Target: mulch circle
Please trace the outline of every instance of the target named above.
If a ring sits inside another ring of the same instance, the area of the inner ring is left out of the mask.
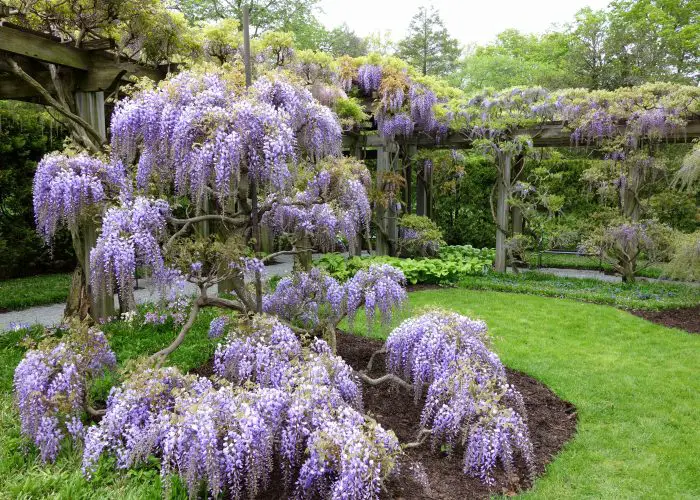
[[[669,327],[678,328],[691,333],[700,334],[700,305],[692,307],[657,311],[637,310],[631,310],[630,312],[635,315],[643,318],[654,323]]]
[[[389,483],[386,498],[409,500],[427,499],[456,500],[488,498],[492,494],[511,494],[530,487],[532,483],[522,462],[517,464],[520,478],[508,478],[503,470],[499,469],[495,475],[496,483],[489,488],[478,479],[465,475],[462,470],[462,450],[457,450],[453,456],[447,456],[438,450],[432,450],[429,441],[420,448],[407,450],[406,455],[400,466],[400,474]],[[521,393],[525,402],[529,427],[535,454],[535,475],[542,474],[546,465],[562,447],[574,435],[576,427],[576,410],[573,405],[560,399],[544,384],[522,373],[508,369],[508,379]],[[389,384],[374,387],[364,384],[363,395],[366,412],[372,416],[385,428],[393,430],[402,443],[413,441],[419,426],[422,403],[415,405],[413,394],[405,389]],[[349,365],[358,370],[364,369],[372,353],[382,347],[383,342],[338,332],[338,353]],[[411,470],[416,468],[416,463],[426,473],[428,480],[427,488],[422,485]],[[381,375],[384,365],[384,355],[377,355],[375,359],[373,377]]]

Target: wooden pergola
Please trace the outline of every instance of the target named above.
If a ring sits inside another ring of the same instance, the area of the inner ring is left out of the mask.
[[[5,23],[0,25],[0,99],[24,100],[52,104],[51,100],[72,98],[77,116],[73,120],[83,120],[98,132],[102,140],[106,140],[105,99],[134,77],[147,77],[155,81],[165,78],[169,69],[166,65],[154,68],[121,58],[110,44],[100,41],[79,49],[64,43],[58,38]],[[468,149],[473,141],[468,134],[453,133],[439,141],[430,135],[418,133],[411,137],[392,140],[381,137],[376,130],[368,129],[346,133],[343,138],[343,147],[345,154],[363,159],[376,158],[378,183],[382,183],[382,176],[389,172],[402,172],[406,181],[405,202],[410,211],[415,196],[417,215],[431,215],[431,172],[418,171],[416,186],[412,187],[412,159],[419,148]],[[498,187],[497,224],[497,248],[504,246],[509,220],[507,200],[513,163],[523,160],[506,156],[499,160],[500,177]],[[549,121],[533,128],[513,131],[513,136],[523,134],[530,136],[535,147],[571,147],[570,133],[565,123]],[[377,254],[391,254],[398,238],[397,213],[394,207],[380,207],[376,212]],[[700,119],[689,122],[676,136],[668,138],[668,142],[681,142],[700,137]],[[94,229],[84,241],[86,255],[94,244],[96,236]],[[505,262],[497,251],[496,270],[505,269]],[[523,223],[517,221],[518,214],[514,214],[514,227]],[[626,124],[619,124],[620,130],[624,130]],[[109,304],[97,310],[109,309]],[[360,249],[351,249],[355,254]]]

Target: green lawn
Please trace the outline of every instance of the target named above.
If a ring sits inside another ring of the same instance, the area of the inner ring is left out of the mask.
[[[596,279],[566,278],[529,270],[518,275],[490,273],[486,275],[464,277],[459,285],[465,288],[519,293],[561,298],[567,298],[614,306],[625,309],[642,309],[655,310],[694,306],[700,303],[700,286],[669,282],[648,282],[640,280],[632,284],[604,282]]]
[[[486,320],[495,339],[496,350],[508,366],[528,373],[550,386],[559,396],[577,405],[579,420],[577,434],[525,496],[535,498],[696,498],[700,496],[700,427],[696,424],[700,401],[700,381],[698,371],[700,336],[658,326],[612,307],[534,296],[456,289],[413,292],[403,317],[437,305]],[[57,463],[43,467],[33,451],[25,457],[9,390],[13,368],[22,356],[15,337],[0,337],[0,498],[160,498],[160,481],[155,467],[119,474],[103,467],[90,485],[79,476],[77,452],[65,449]],[[120,361],[146,351],[150,352],[165,344],[171,336],[164,327],[135,330],[117,322],[107,328]],[[210,357],[214,343],[206,338],[207,318],[202,318],[174,360],[185,369]],[[373,330],[373,336],[386,336],[387,328]],[[366,333],[359,318],[354,329]]]
[[[18,310],[36,306],[64,302],[67,297],[71,281],[71,274],[52,274],[6,280],[0,281],[0,312],[4,310]]]

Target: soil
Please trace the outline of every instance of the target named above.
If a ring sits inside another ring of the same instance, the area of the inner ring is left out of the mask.
[[[459,500],[488,498],[494,494],[510,495],[530,487],[533,478],[529,478],[523,461],[517,463],[518,477],[507,477],[502,468],[495,473],[496,483],[489,488],[478,479],[465,475],[462,470],[462,450],[456,450],[452,457],[432,448],[428,441],[422,447],[408,450],[399,465],[399,474],[388,482],[383,498],[398,500]],[[568,440],[572,438],[576,429],[576,410],[573,405],[560,399],[542,383],[520,372],[508,370],[508,379],[521,393],[525,402],[529,427],[535,455],[535,476],[542,475],[545,467]],[[419,425],[422,401],[415,405],[411,391],[389,384],[374,387],[365,384],[363,388],[365,411],[376,419],[384,428],[393,430],[402,443],[414,441]],[[356,370],[365,369],[371,355],[383,345],[381,341],[360,337],[338,331],[338,353]],[[270,482],[272,487],[257,497],[264,500],[286,499],[289,495],[282,488],[278,470]],[[373,364],[375,370],[369,375],[375,377],[383,375],[384,355],[377,355]],[[191,372],[210,377],[213,372],[213,359]],[[415,469],[422,470],[427,476],[427,483],[418,479]]]
[[[631,313],[650,321],[664,326],[682,329],[690,333],[700,334],[700,305],[692,307],[657,311],[637,310],[630,311]]]

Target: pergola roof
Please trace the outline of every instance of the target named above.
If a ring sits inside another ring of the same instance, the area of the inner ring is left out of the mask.
[[[156,81],[165,78],[168,69],[164,67],[155,68],[147,66],[119,57],[111,48],[108,42],[102,42],[79,49],[71,46],[52,36],[7,23],[0,23],[0,99],[28,100],[38,96],[37,92],[12,74],[2,62],[2,54],[9,55],[22,62],[24,67],[28,68],[31,75],[48,90],[52,91],[52,82],[47,67],[40,63],[52,63],[71,70],[75,76],[74,80],[75,90],[88,91],[108,90],[114,88],[128,76],[146,76]]]

